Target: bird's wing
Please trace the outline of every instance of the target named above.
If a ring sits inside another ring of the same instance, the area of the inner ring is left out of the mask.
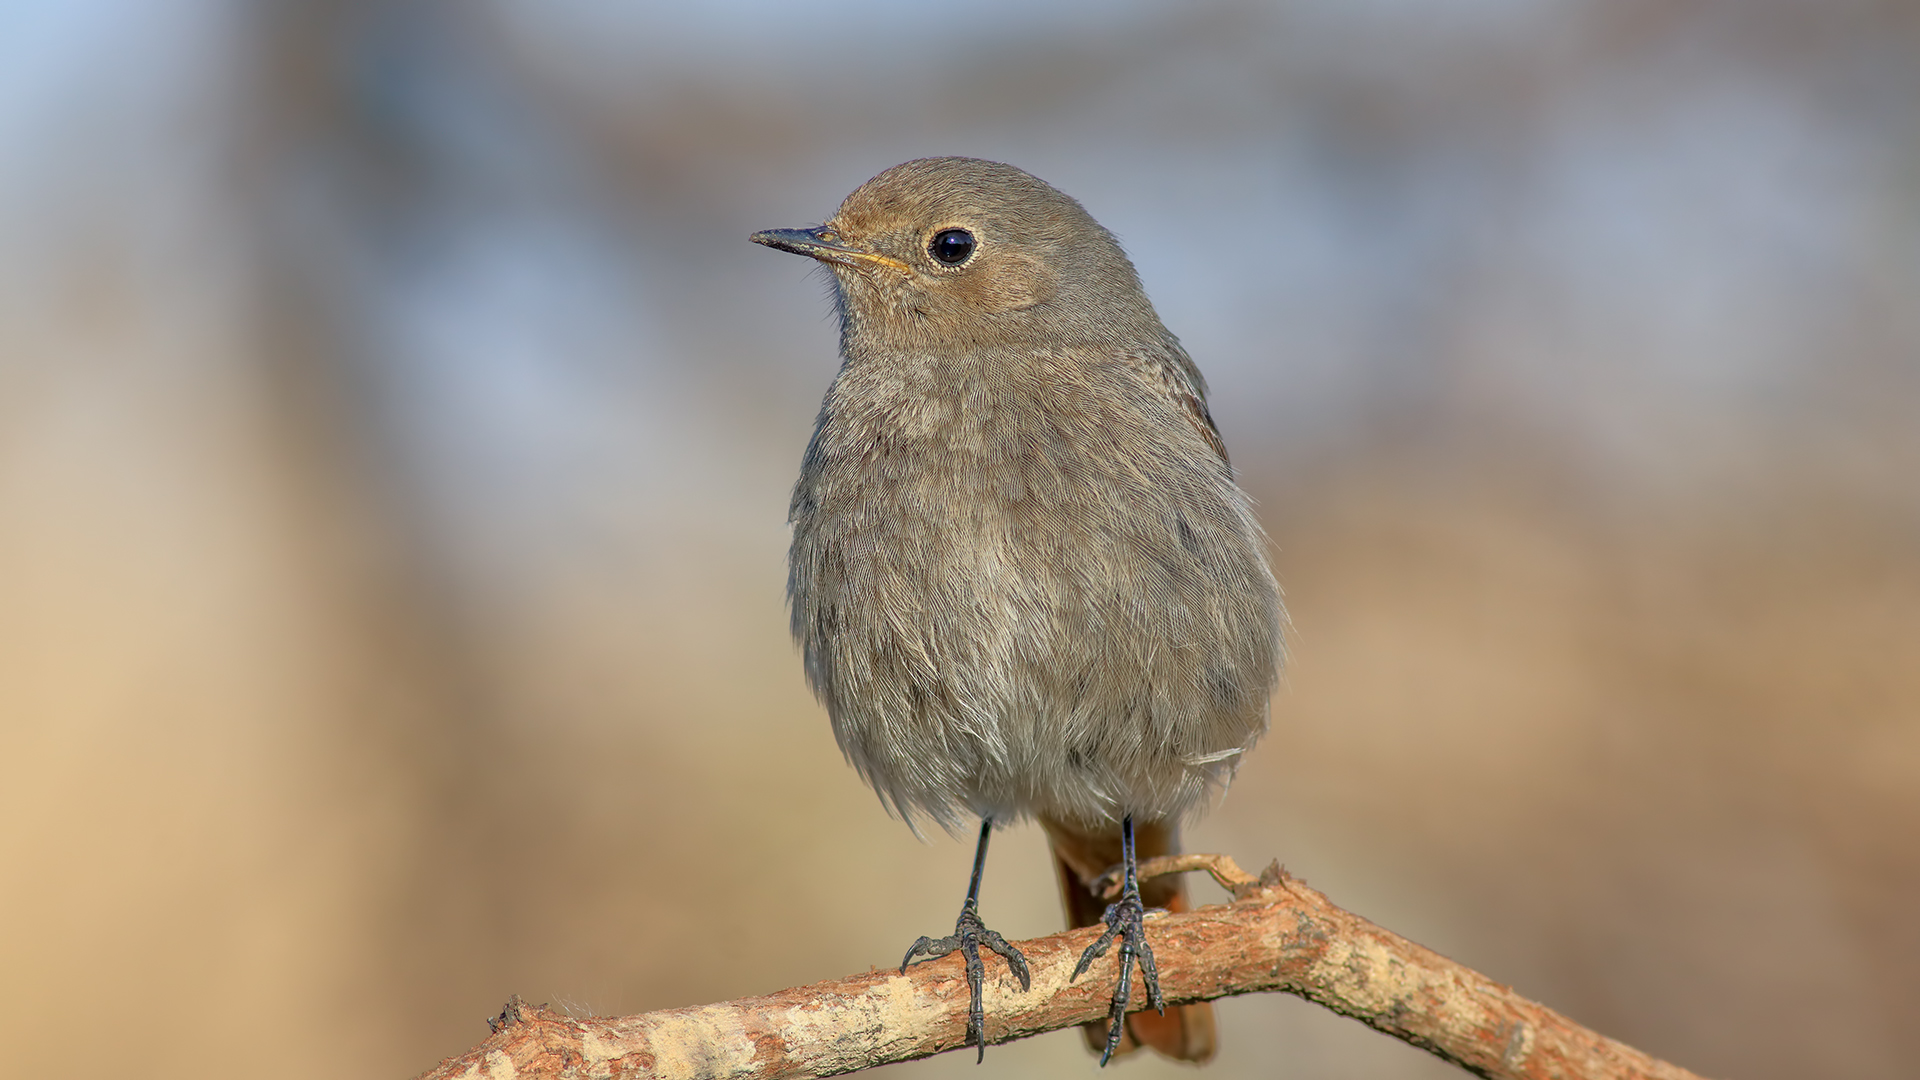
[[[1171,356],[1129,356],[1130,363],[1160,387],[1180,413],[1219,457],[1224,464],[1230,465],[1230,458],[1207,405],[1205,384],[1196,367],[1182,350]]]
[[[1169,391],[1185,417],[1219,456],[1223,463],[1230,464],[1229,455],[1202,395],[1182,380],[1175,378],[1169,378]]]

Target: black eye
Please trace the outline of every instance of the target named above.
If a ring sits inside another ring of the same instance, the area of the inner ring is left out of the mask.
[[[929,254],[938,261],[946,265],[955,266],[965,262],[975,249],[975,240],[971,233],[962,229],[948,229],[935,234],[928,246]]]

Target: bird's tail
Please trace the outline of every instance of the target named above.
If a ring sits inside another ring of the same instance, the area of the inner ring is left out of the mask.
[[[1070,928],[1101,925],[1107,903],[1088,888],[1089,884],[1122,859],[1122,835],[1117,825],[1106,831],[1089,831],[1042,817],[1041,822],[1049,839]],[[1203,1064],[1212,1058],[1217,1047],[1213,1008],[1207,1001],[1168,1007],[1164,1017],[1149,1008],[1128,1014],[1116,1054],[1127,1054],[1143,1044],[1172,1059]],[[1179,853],[1178,827],[1171,823],[1135,823],[1136,856],[1138,860]],[[1171,875],[1140,884],[1144,905],[1179,912],[1189,908],[1181,875]],[[1090,1049],[1099,1054],[1106,1045],[1109,1023],[1104,1019],[1083,1025],[1083,1033]]]

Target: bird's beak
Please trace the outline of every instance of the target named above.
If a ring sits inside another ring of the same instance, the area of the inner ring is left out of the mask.
[[[865,249],[845,241],[829,226],[822,226],[810,229],[772,229],[754,233],[750,238],[753,242],[776,249],[806,256],[822,261],[858,267],[865,265],[882,266],[904,274],[912,273],[907,265],[895,259]]]

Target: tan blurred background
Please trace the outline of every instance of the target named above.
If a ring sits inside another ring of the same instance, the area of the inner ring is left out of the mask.
[[[868,175],[912,156],[957,152],[1014,161],[1077,196],[1129,246],[1163,315],[1211,376],[1220,423],[1272,536],[1298,634],[1270,737],[1190,844],[1286,865],[1349,906],[1650,1051],[1716,1077],[1904,1077],[1920,1049],[1920,155],[1920,7],[1891,0],[1296,0],[1286,3],[712,3],[694,11],[637,0],[19,0],[0,4],[0,1076],[407,1077],[478,1040],[508,993],[600,1014],[700,1003],[892,964],[915,936],[950,926],[965,881],[967,844],[913,839],[843,766],[784,635],[785,494],[835,356],[824,285],[802,262],[748,245],[749,230],[817,222]],[[1318,1008],[1278,996],[1224,1002],[1218,1076],[1442,1077],[1451,1069]],[[998,841],[983,900],[990,923],[1024,938],[1060,925],[1042,841],[1026,826]],[[898,1067],[900,1075],[1094,1075],[1071,1033]]]

